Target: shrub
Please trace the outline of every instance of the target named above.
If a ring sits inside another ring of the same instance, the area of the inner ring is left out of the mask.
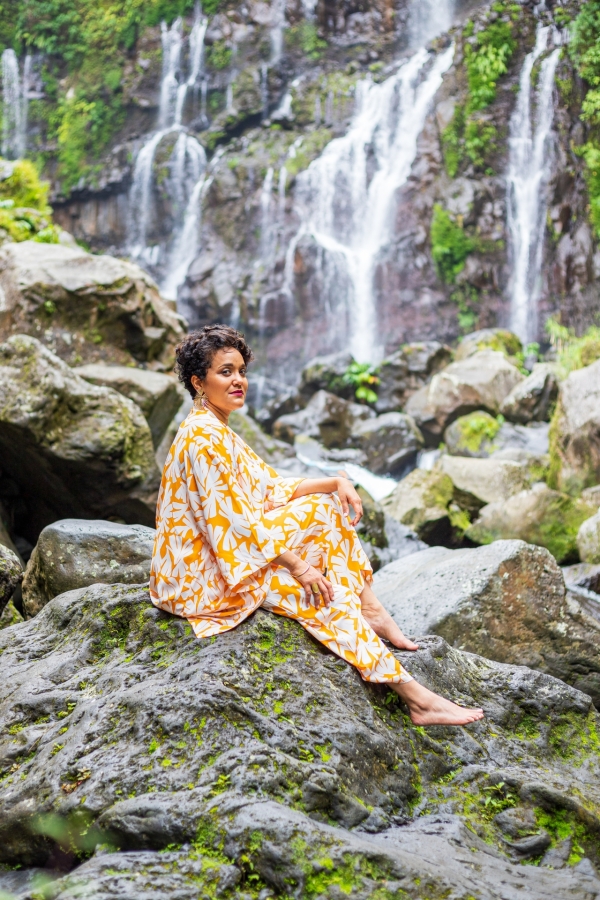
[[[430,234],[433,259],[439,276],[445,283],[450,284],[454,283],[456,276],[463,270],[467,256],[475,249],[476,244],[474,240],[465,233],[461,223],[455,222],[447,211],[437,203],[434,208]]]

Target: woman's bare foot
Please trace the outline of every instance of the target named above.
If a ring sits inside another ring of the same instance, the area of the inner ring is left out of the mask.
[[[471,709],[464,708],[436,694],[414,680],[406,683],[390,685],[407,705],[412,723],[419,726],[441,725],[449,725],[454,726],[470,724],[483,718],[485,714],[481,708]]]
[[[419,649],[417,645],[406,637],[387,611],[376,597],[370,586],[366,585],[360,595],[362,615],[377,635],[387,640],[394,646],[400,649],[413,651]]]

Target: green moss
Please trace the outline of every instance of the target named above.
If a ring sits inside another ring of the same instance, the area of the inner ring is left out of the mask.
[[[456,448],[476,453],[480,451],[484,441],[493,441],[504,422],[503,417],[499,416],[495,418],[483,411],[477,411],[459,418],[452,427],[459,430],[460,436]]]
[[[232,54],[232,49],[226,45],[225,41],[216,41],[207,49],[206,56],[207,62],[210,67],[217,70],[221,70],[227,68],[231,62]]]
[[[446,284],[453,284],[457,275],[463,270],[467,256],[476,248],[476,242],[465,233],[460,218],[455,222],[447,211],[437,203],[434,207],[430,230],[431,252],[439,276]]]
[[[299,47],[308,58],[314,60],[318,60],[327,48],[327,42],[319,37],[317,29],[314,23],[307,21],[303,21],[298,24],[286,29],[285,39],[289,47]]]
[[[557,361],[560,377],[565,378],[571,372],[585,367],[600,359],[600,327],[590,326],[583,335],[578,337],[573,329],[561,325],[555,319],[551,318],[546,321],[546,330],[550,338],[551,343],[557,352]]]
[[[307,134],[298,148],[294,157],[287,160],[285,165],[290,179],[294,178],[300,172],[306,169],[315,158],[320,155],[323,150],[333,137],[333,132],[327,128],[321,127],[315,129]]]
[[[600,739],[598,735],[596,724],[596,712],[591,712],[586,719],[581,714],[574,712],[568,712],[561,715],[550,731],[549,742],[554,752],[564,760],[568,760],[571,765],[578,767],[582,765],[591,758],[600,764]]]

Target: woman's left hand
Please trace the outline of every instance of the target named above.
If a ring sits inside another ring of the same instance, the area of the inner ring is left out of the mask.
[[[352,506],[355,514],[351,521],[351,525],[356,526],[363,516],[363,507],[360,497],[351,481],[346,476],[341,476],[337,478],[337,493],[342,504],[343,512],[347,517],[349,514],[349,506]]]

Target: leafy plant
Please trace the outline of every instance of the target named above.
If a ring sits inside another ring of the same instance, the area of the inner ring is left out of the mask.
[[[228,47],[224,41],[215,41],[210,48],[208,48],[206,56],[208,64],[213,68],[219,70],[225,69],[230,64],[232,56],[232,49]]]
[[[373,388],[381,382],[375,373],[375,369],[371,364],[354,362],[348,368],[344,374],[343,379],[344,382],[355,387],[355,396],[357,400],[367,403],[375,403],[377,400],[377,393]]]
[[[573,329],[561,325],[556,319],[551,318],[546,321],[546,331],[549,336],[551,345],[556,349],[558,357],[558,364],[561,375],[564,377],[572,371],[586,367],[600,358],[600,327],[594,326],[589,327],[582,337],[577,337]]]
[[[434,208],[430,232],[432,255],[439,276],[445,283],[450,284],[454,283],[457,275],[463,270],[467,256],[476,248],[476,241],[466,234],[460,221],[453,220],[448,211],[437,203]]]

